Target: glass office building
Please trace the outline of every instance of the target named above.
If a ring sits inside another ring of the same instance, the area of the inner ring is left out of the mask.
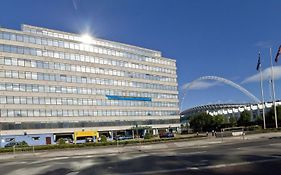
[[[179,127],[179,116],[176,65],[175,60],[162,57],[161,52],[134,46],[91,37],[85,35],[81,35],[27,25],[22,25],[22,30],[15,30],[0,28],[0,135],[36,134],[45,133],[66,133],[84,129],[94,129],[100,131],[123,130],[129,129],[136,125],[147,126],[155,128]]]

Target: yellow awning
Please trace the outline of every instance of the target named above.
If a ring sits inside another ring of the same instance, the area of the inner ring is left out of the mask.
[[[74,132],[74,136],[75,138],[80,137],[95,137],[93,136],[99,137],[98,131],[90,130],[88,131],[76,131]]]

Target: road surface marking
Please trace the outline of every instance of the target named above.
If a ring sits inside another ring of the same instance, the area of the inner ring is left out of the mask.
[[[86,156],[86,158],[90,158],[95,157],[93,155],[90,155]]]
[[[281,146],[281,143],[271,143],[273,144],[268,144],[271,146]]]
[[[199,170],[199,168],[197,167],[189,167],[191,168],[187,168],[187,170]]]
[[[77,172],[72,172],[65,174],[68,175],[75,175],[79,173],[79,171],[75,171]]]
[[[208,145],[204,145],[202,146],[198,146],[198,148],[203,148],[210,147]]]
[[[175,153],[176,155],[180,155],[178,154],[183,155],[188,155],[201,154],[206,152],[208,151],[198,151],[196,152],[182,153]]]
[[[12,171],[5,175],[20,175],[27,174],[31,175],[34,174],[38,174],[47,170],[48,170],[49,167],[50,169],[50,165],[44,165],[46,166],[34,167],[26,167],[22,168]]]
[[[234,163],[226,164],[222,164],[206,166],[197,166],[182,168],[177,169],[163,170],[148,171],[138,172],[131,173],[125,174],[121,174],[124,175],[132,175],[149,174],[154,174],[169,173],[173,173],[185,171],[191,170],[195,171],[207,169],[211,169],[220,168],[229,167],[245,165],[253,164],[257,163],[261,163],[275,161],[281,159],[281,157],[278,156],[278,158],[274,158],[262,160],[253,161],[249,162],[250,161],[244,162]]]
[[[58,160],[71,158],[67,156],[64,157],[57,157],[49,159],[50,160]]]

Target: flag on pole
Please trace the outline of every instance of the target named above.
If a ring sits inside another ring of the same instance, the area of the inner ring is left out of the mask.
[[[281,53],[281,45],[280,45],[277,53],[275,59],[276,64],[278,61],[278,59]]]
[[[259,51],[258,58],[258,62],[256,68],[257,72],[259,70],[261,66],[260,53]]]

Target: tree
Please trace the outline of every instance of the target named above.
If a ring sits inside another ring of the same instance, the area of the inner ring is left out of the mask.
[[[246,126],[250,124],[251,120],[251,113],[248,111],[243,111],[240,115],[240,117],[237,122],[238,126]]]
[[[199,113],[194,115],[189,118],[190,127],[195,131],[200,131],[200,132],[204,131],[208,131],[217,130],[225,123],[225,117],[222,115],[212,116],[206,113]]]
[[[205,131],[206,127],[206,126],[210,125],[211,121],[211,116],[205,113],[198,113],[200,114],[196,114],[190,117],[190,123],[191,129],[192,127],[194,131],[201,131],[199,132]]]
[[[225,123],[225,116],[223,115],[216,115],[218,116],[213,116],[212,119],[212,126],[213,130],[216,130],[221,127],[221,125]]]
[[[266,123],[267,127],[275,127],[275,117],[274,112],[274,108],[272,105],[272,107],[266,114]],[[281,106],[277,106],[276,109],[277,107],[277,118],[278,116],[277,120],[279,124],[280,123],[281,125]]]
[[[237,125],[237,121],[236,117],[232,116],[229,118],[229,123],[231,127],[233,127]]]
[[[257,116],[256,121],[255,119],[254,124],[259,125],[263,127],[263,116],[261,115],[259,116]]]

